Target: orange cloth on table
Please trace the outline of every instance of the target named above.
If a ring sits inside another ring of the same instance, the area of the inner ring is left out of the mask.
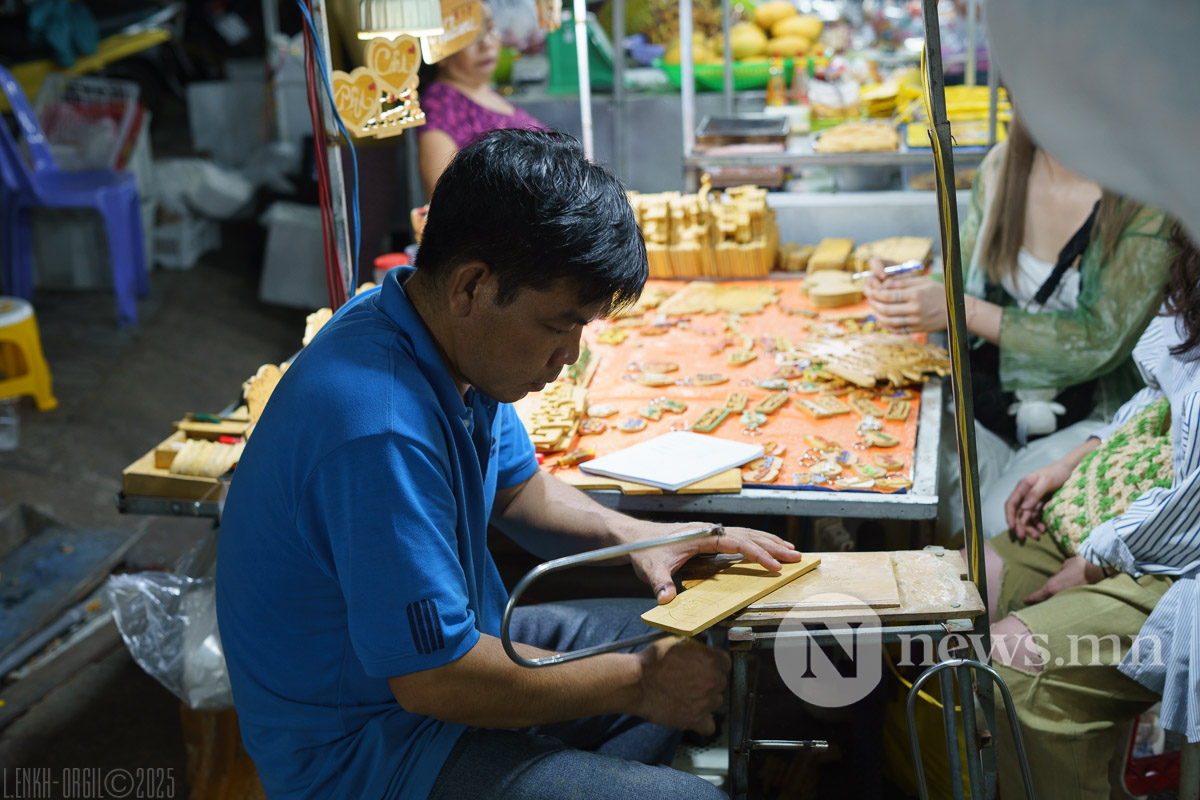
[[[742,288],[768,284],[780,290],[778,302],[767,306],[762,314],[742,314],[741,331],[755,338],[756,359],[742,366],[727,365],[725,355],[739,344],[712,355],[710,351],[722,339],[725,313],[687,315],[693,330],[681,330],[673,326],[665,335],[645,336],[630,327],[627,338],[619,345],[597,344],[595,334],[613,323],[599,320],[583,332],[594,357],[602,359],[588,388],[588,404],[614,403],[620,414],[608,418],[608,429],[600,435],[577,436],[567,451],[583,446],[594,448],[599,457],[667,432],[673,424],[690,425],[709,407],[724,406],[727,395],[737,390],[748,393],[747,410],[773,392],[755,386],[749,382],[772,377],[778,368],[773,354],[765,353],[756,341],[763,335],[783,336],[798,344],[808,340],[808,324],[837,316],[870,314],[870,307],[866,302],[841,308],[820,310],[820,319],[781,312],[780,306],[814,310],[799,289],[800,281],[794,280],[740,281],[730,284]],[[875,466],[874,456],[883,453],[904,461],[904,473],[911,481],[920,399],[913,399],[908,417],[904,422],[881,420],[886,403],[877,400],[883,431],[899,438],[901,444],[890,448],[853,449],[859,438],[856,428],[862,418],[855,412],[818,420],[795,407],[795,400],[818,396],[791,392],[787,404],[769,416],[758,437],[743,435],[740,412],[731,412],[711,435],[736,441],[779,442],[785,445],[784,465],[774,482],[762,485],[777,488],[793,487],[793,473],[809,471],[797,461],[810,447],[803,437],[816,434],[836,442],[856,456],[855,463]],[[669,376],[678,379],[704,372],[728,374],[729,382],[711,386],[644,386],[623,377],[638,374],[629,369],[630,362],[675,362],[680,368]],[[623,433],[615,429],[620,420],[638,416],[636,411],[657,397],[686,401],[688,408],[683,414],[666,413],[637,433]],[[649,281],[646,288],[663,287],[676,292],[686,287],[685,281]],[[544,468],[553,473],[565,471],[548,458]],[[854,476],[852,465],[845,468],[841,477]],[[698,334],[696,328],[713,331],[711,335]],[[832,489],[832,480],[817,488]],[[923,342],[924,336],[912,336],[914,341]],[[654,311],[646,314],[647,324],[653,317]]]

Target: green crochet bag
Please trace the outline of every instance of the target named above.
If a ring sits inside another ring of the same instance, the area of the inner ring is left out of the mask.
[[[1170,488],[1173,477],[1170,406],[1165,397],[1142,409],[1081,461],[1067,481],[1054,495],[1043,511],[1047,531],[1066,556],[1074,555],[1092,530],[1104,522],[1122,514],[1138,497],[1153,487]]]

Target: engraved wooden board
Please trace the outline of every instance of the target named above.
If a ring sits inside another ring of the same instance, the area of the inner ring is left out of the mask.
[[[783,586],[750,605],[748,611],[777,608],[796,609],[831,609],[852,607],[845,601],[838,601],[828,595],[837,594],[850,596],[872,608],[897,608],[900,604],[899,591],[891,557],[888,552],[871,552],[847,553],[836,552],[812,554],[821,560],[821,568]]]
[[[951,619],[969,619],[985,612],[985,606],[975,584],[967,579],[963,560],[956,551],[897,551],[889,553],[899,589],[900,606],[893,608],[880,608],[876,612],[884,624],[936,621]],[[793,612],[789,609],[747,609],[735,619],[737,625],[776,627]],[[855,610],[806,609],[800,612],[802,618],[820,621],[860,613]],[[859,561],[869,554],[861,552],[840,554]]]
[[[652,609],[641,616],[644,623],[684,636],[693,636],[737,612],[767,594],[811,571],[822,562],[811,554],[805,554],[800,562],[784,564],[779,573],[771,572],[756,563],[740,562],[730,566],[681,593],[669,603]]]

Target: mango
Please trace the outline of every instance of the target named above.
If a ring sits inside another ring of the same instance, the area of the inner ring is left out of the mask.
[[[806,54],[811,46],[809,40],[796,36],[784,36],[767,40],[766,55],[773,56],[777,55],[786,58],[800,56]]]
[[[775,24],[784,19],[798,15],[798,9],[787,0],[770,0],[757,7],[754,12],[754,22],[765,31],[770,31]]]
[[[674,39],[668,46],[662,58],[664,64],[679,64],[681,59],[680,52],[680,40]],[[694,60],[698,62],[700,60],[701,50],[709,51],[707,40],[703,33],[697,32],[693,32],[693,52]]]
[[[771,29],[771,36],[776,38],[790,36],[798,36],[814,42],[819,38],[823,30],[823,23],[821,19],[813,15],[797,15],[785,18],[774,24]]]
[[[768,39],[766,35],[756,24],[749,22],[739,22],[732,27],[730,32],[732,53],[735,60],[739,60],[759,56],[765,53]]]

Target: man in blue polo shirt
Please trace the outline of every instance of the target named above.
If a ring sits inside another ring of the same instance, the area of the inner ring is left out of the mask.
[[[586,160],[576,142],[559,134],[495,131],[459,153],[436,185],[416,270],[393,270],[380,290],[362,294],[341,309],[287,370],[247,445],[224,510],[216,581],[219,622],[244,741],[271,798],[646,798],[723,796],[703,781],[655,764],[671,754],[676,728],[711,732],[729,661],[722,652],[663,639],[636,653],[613,653],[535,671],[516,666],[505,654],[497,637],[506,594],[485,542],[489,521],[542,558],[660,536],[692,527],[640,522],[607,509],[538,470],[532,445],[510,403],[554,380],[563,366],[577,360],[582,326],[638,297],[647,273],[645,247],[622,187],[609,171]],[[621,639],[648,603],[550,604],[517,610],[512,637],[533,654]],[[675,596],[671,573],[697,551],[739,552],[772,569],[800,557],[788,543],[762,532],[732,528],[723,537],[637,554],[630,561],[661,603]]]

